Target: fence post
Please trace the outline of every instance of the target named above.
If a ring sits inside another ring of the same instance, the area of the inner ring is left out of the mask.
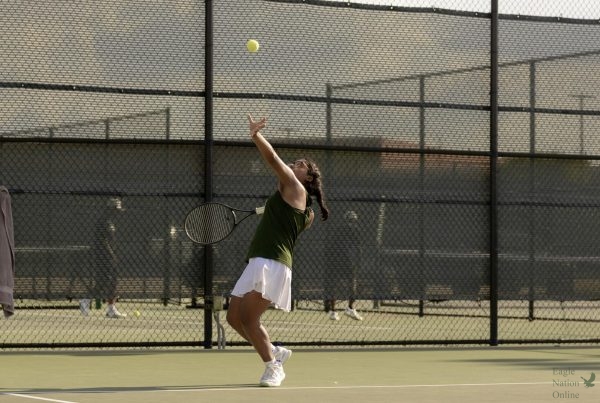
[[[489,226],[490,235],[489,242],[490,294],[490,346],[498,346],[498,258],[497,191],[497,169],[498,147],[498,34],[498,0],[491,0],[491,21],[490,44],[490,177],[489,181],[490,191]]]
[[[165,111],[166,116],[165,117],[166,122],[164,123],[166,124],[165,131],[165,136],[168,141],[170,138],[170,130],[171,120],[170,107],[167,107]]]
[[[213,115],[213,14],[213,5],[212,0],[206,0],[205,3],[205,111],[205,147],[204,151],[205,163],[205,184],[204,189],[206,202],[212,201],[212,177]],[[204,261],[204,349],[212,349],[212,311],[213,305],[212,301],[213,285],[213,250],[211,245],[205,246]]]
[[[535,159],[536,148],[536,63],[532,61],[529,68],[530,88],[529,94],[530,118],[530,143],[529,174],[529,193],[535,196],[536,190],[536,157]],[[533,200],[531,200],[531,212],[529,215],[529,243],[528,247],[529,261],[529,281],[528,288],[529,310],[528,318],[531,322],[534,318],[535,273],[535,254],[536,222],[536,210],[533,206]]]

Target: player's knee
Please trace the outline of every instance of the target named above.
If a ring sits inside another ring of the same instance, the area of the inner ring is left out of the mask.
[[[245,329],[251,330],[260,327],[260,318],[254,315],[248,314],[242,314],[240,317],[240,322],[241,326]]]

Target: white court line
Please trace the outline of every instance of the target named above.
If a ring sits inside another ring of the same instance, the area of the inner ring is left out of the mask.
[[[51,402],[62,403],[75,403],[77,402],[54,399],[46,398],[22,394],[14,393],[4,393],[4,395],[6,395],[24,398],[39,400]]]

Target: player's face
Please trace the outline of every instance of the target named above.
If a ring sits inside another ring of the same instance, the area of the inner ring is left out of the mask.
[[[297,178],[303,183],[310,177],[309,172],[309,168],[307,162],[303,159],[299,159],[290,164],[289,165],[292,170]]]

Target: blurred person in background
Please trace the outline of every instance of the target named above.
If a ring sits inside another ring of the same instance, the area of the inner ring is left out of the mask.
[[[348,305],[344,312],[345,315],[355,320],[359,321],[363,320],[362,316],[357,312],[354,306],[356,293],[357,271],[360,266],[362,251],[362,244],[359,229],[359,220],[358,215],[354,210],[349,210],[344,213],[343,222],[340,228],[335,227],[333,236],[328,239],[332,243],[326,252],[328,273],[326,273],[325,286],[325,290],[326,298],[324,302],[325,311],[330,319],[336,321],[341,319],[335,309],[336,297],[343,297],[348,298]]]
[[[118,218],[120,214],[124,211],[122,199],[118,197],[108,199],[107,207],[96,224],[94,230],[94,237],[92,246],[94,262],[94,284],[89,291],[92,295],[79,301],[80,309],[82,315],[87,316],[90,312],[92,300],[98,301],[97,306],[103,300],[107,302],[106,317],[116,319],[127,317],[126,313],[122,313],[116,308],[117,296],[117,271],[119,260],[117,252],[117,244]]]

